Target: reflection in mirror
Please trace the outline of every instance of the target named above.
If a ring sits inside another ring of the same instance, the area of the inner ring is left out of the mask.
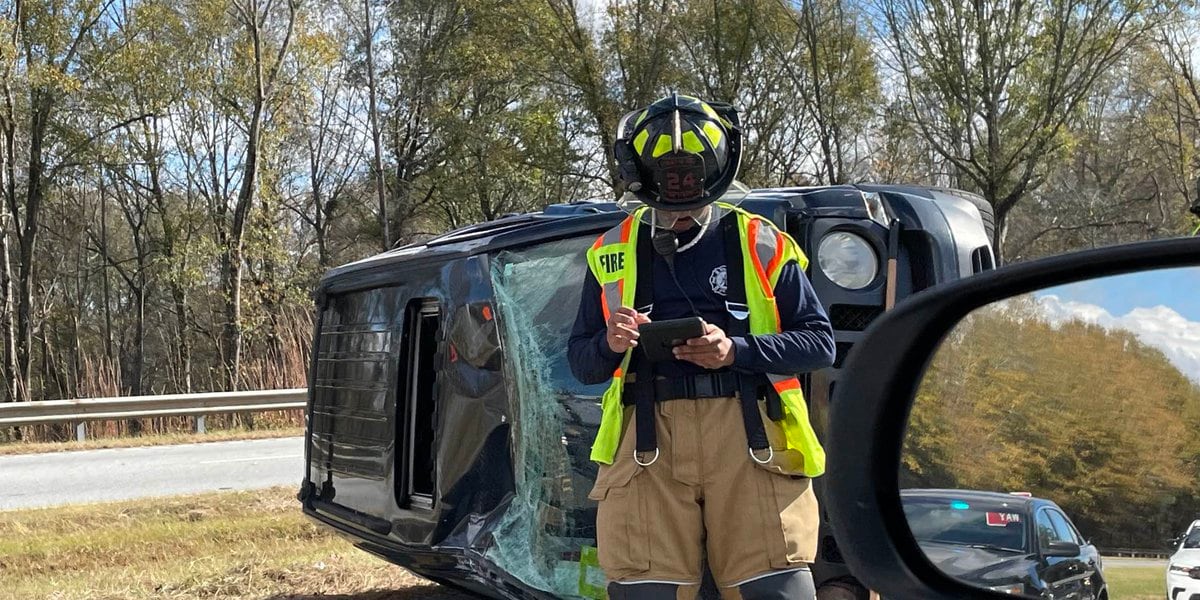
[[[975,310],[951,330],[932,359],[914,402],[903,449],[900,483],[908,525],[929,560],[942,571],[978,587],[1041,598],[1154,598],[1187,599],[1200,592],[1200,383],[1200,267],[1148,271],[1086,281],[1012,298]]]

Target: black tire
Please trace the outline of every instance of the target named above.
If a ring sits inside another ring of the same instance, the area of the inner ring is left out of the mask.
[[[816,595],[817,600],[869,600],[869,592],[856,582],[836,581],[827,583],[818,589]]]

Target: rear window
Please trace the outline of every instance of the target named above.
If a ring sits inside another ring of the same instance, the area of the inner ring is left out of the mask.
[[[1026,515],[1016,506],[1000,502],[975,502],[967,500],[923,498],[913,498],[905,497],[903,501],[909,527],[918,541],[976,546],[998,547],[1018,551],[1028,551],[1026,535]]]

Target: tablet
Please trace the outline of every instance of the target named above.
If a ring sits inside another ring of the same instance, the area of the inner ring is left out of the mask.
[[[651,322],[639,325],[638,347],[642,348],[645,355],[650,361],[659,362],[674,359],[673,347],[685,344],[687,340],[705,335],[703,320],[698,317],[685,318]]]

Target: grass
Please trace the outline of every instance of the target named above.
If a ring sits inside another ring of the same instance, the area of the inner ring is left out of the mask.
[[[115,448],[122,448],[223,441],[262,439],[301,436],[304,432],[303,428],[290,427],[278,429],[261,429],[255,430],[235,429],[211,431],[203,434],[187,433],[172,433],[147,435],[132,437],[121,437],[90,439],[80,442],[76,441],[58,442],[13,442],[0,444],[0,456],[4,456]]]
[[[248,599],[296,600],[334,597],[349,600],[406,600],[422,598],[464,598],[352,547],[348,542],[316,526],[301,515],[291,487],[249,492],[235,492],[47,509],[0,512],[0,599],[46,598],[55,600]]]
[[[1105,563],[1104,577],[1109,587],[1109,597],[1113,600],[1160,600],[1165,597],[1165,566],[1159,567],[1127,567],[1118,565],[1110,560]]]

